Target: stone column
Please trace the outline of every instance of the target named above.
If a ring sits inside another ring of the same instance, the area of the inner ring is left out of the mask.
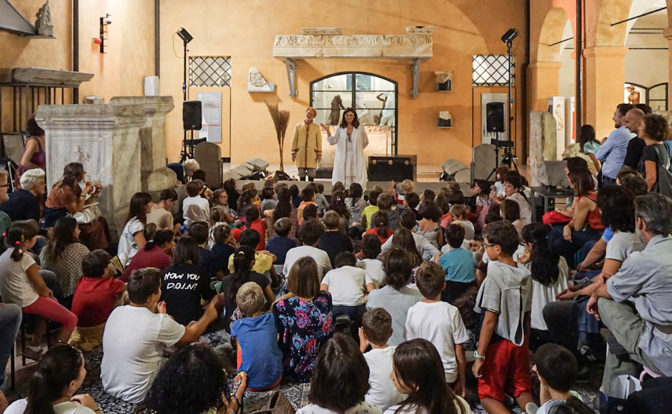
[[[559,86],[559,73],[561,66],[561,62],[551,61],[541,61],[532,63],[528,67],[530,83],[531,110],[536,111],[545,111],[547,106],[547,98],[553,96],[558,96]]]
[[[117,237],[123,228],[131,197],[136,192],[141,190],[141,169],[139,129],[145,122],[144,106],[139,104],[127,105],[92,104],[90,105],[39,105],[36,117],[38,124],[45,130],[46,136],[47,176],[49,189],[62,175],[64,166],[71,162],[79,162],[83,164],[89,180],[101,182],[103,186],[99,207],[109,224],[113,237]]]
[[[594,125],[596,132],[596,138],[600,140],[608,135],[614,128],[612,117],[617,105],[624,102],[625,64],[625,57],[628,51],[627,47],[613,46],[586,48],[583,53],[585,60],[585,66],[584,75],[585,79],[583,123]]]
[[[172,96],[138,96],[136,97],[114,97],[110,100],[110,104],[123,106],[140,104],[144,107],[145,123],[139,130],[141,159],[141,185],[142,191],[151,192],[158,192],[165,189],[174,187],[177,183],[176,173],[166,167],[165,134],[165,115],[174,108]]]
[[[669,75],[668,85],[672,85],[672,25],[663,31],[663,34],[669,43],[668,59],[669,63]],[[672,105],[668,97],[668,106],[667,110],[670,111],[672,110]]]
[[[552,114],[546,111],[530,111],[529,116],[529,153],[528,162],[530,166],[531,185],[536,186],[540,185],[542,177],[545,171],[544,166],[544,160],[557,160],[556,129],[556,121]]]

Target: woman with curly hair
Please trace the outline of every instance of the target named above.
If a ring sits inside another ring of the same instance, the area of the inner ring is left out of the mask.
[[[247,385],[247,378],[244,372],[238,374],[234,382],[234,393],[230,395],[225,371],[221,363],[210,349],[202,345],[193,345],[184,347],[171,356],[158,373],[143,402],[136,407],[135,414],[163,414],[186,413],[229,414],[238,412],[243,395]]]

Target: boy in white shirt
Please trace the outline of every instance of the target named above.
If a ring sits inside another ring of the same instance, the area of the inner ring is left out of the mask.
[[[381,245],[380,240],[377,235],[370,234],[364,236],[362,239],[362,247],[361,256],[358,254],[361,260],[357,262],[357,267],[365,270],[367,274],[373,283],[375,288],[378,288],[385,278],[385,270],[384,272],[382,261],[376,258],[381,254]]]
[[[332,269],[331,261],[326,251],[316,247],[324,231],[322,225],[315,220],[307,220],[299,226],[298,235],[303,244],[299,246],[292,248],[287,251],[282,273],[288,276],[293,265],[297,260],[303,257],[310,257],[314,259],[318,266],[318,273],[321,280],[324,277],[325,273]]]
[[[406,395],[399,392],[390,377],[393,367],[393,356],[396,346],[387,346],[387,340],[392,336],[391,315],[383,308],[368,309],[362,318],[362,326],[359,330],[360,350],[364,353],[364,357],[370,370],[369,379],[370,388],[365,397],[365,401],[380,408],[384,411],[391,406],[399,403],[405,399]],[[371,345],[371,351],[365,351]]]
[[[193,180],[186,185],[186,189],[188,196],[183,200],[182,209],[182,213],[185,220],[184,222],[185,226],[189,226],[192,221],[203,220],[207,222],[210,218],[209,203],[207,199],[200,196],[206,188],[202,180]]]
[[[374,289],[374,285],[365,270],[356,267],[356,258],[352,252],[344,251],[337,255],[335,261],[336,269],[330,270],[324,277],[321,283],[321,290],[329,291],[332,297],[333,306],[332,310],[334,317],[341,315],[348,315],[355,326],[360,326],[362,314],[365,312],[365,305],[368,292]]]
[[[465,383],[466,361],[463,344],[468,342],[469,338],[458,309],[448,303],[441,301],[441,294],[445,286],[445,274],[441,266],[433,262],[425,262],[418,269],[416,273],[416,284],[423,296],[423,300],[412,306],[408,311],[405,328],[405,336],[407,340],[418,338],[426,339],[434,345],[439,353],[444,367],[446,382],[453,387],[455,394],[464,397],[465,393]]]

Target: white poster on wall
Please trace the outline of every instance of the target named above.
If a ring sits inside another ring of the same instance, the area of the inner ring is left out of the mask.
[[[199,92],[197,95],[198,100],[202,102],[202,127],[198,134],[198,138],[207,138],[207,142],[214,142],[218,143],[222,141],[222,92]]]

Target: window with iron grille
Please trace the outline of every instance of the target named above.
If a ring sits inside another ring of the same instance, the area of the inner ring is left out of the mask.
[[[231,58],[220,56],[195,56],[189,58],[189,86],[200,87],[231,87]]]
[[[508,55],[473,55],[472,64],[472,82],[473,86],[504,86],[508,85],[509,78],[508,59]],[[511,66],[513,70],[515,67],[515,62],[512,56]],[[512,87],[515,81],[515,74],[512,80]]]

